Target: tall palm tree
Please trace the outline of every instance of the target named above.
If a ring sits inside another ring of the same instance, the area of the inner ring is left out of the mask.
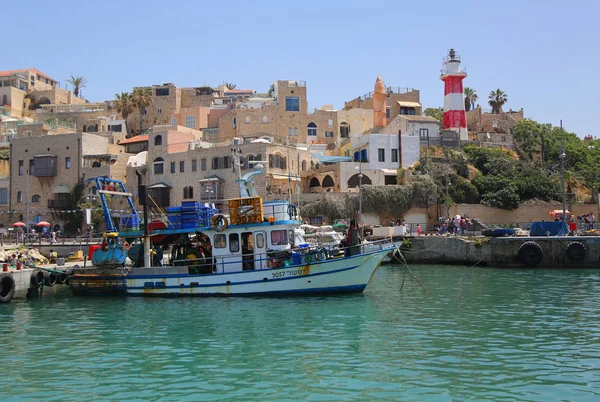
[[[134,105],[132,101],[132,95],[126,92],[121,92],[121,94],[115,94],[115,99],[113,103],[113,107],[119,112],[125,121],[127,127],[127,120],[128,116],[132,113],[134,109]]]
[[[140,125],[139,134],[141,134],[143,129],[142,118],[144,114],[145,109],[152,104],[152,91],[148,88],[138,88],[133,91],[132,98],[132,102],[134,106],[138,109],[140,116]]]
[[[475,108],[475,103],[478,99],[478,96],[475,90],[469,87],[465,87],[464,90],[465,100],[464,98],[465,106],[465,110],[468,111]]]
[[[489,99],[489,104],[492,108],[492,113],[498,114],[502,111],[502,107],[508,100],[508,95],[503,91],[499,89],[490,92]]]
[[[226,81],[225,86],[228,90],[234,90],[237,86],[238,85],[228,82],[227,83]]]
[[[82,88],[86,87],[87,81],[83,76],[79,76],[77,77],[71,76],[70,79],[66,80],[67,82],[72,84],[73,86],[73,92],[76,97],[79,97],[80,91]]]

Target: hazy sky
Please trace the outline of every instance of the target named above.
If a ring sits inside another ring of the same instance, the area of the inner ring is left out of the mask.
[[[14,0],[2,5],[3,46],[0,58],[0,70],[35,67],[64,84],[70,75],[87,77],[88,83],[81,93],[92,102],[113,99],[116,92],[130,91],[132,87],[170,82],[182,87],[233,82],[241,89],[253,89],[264,93],[276,79],[307,80],[309,108],[332,104],[339,109],[345,101],[373,90],[376,75],[380,74],[387,85],[420,89],[424,108],[443,105],[443,84],[439,79],[442,60],[451,46],[460,54],[468,74],[465,85],[476,89],[485,108],[490,90],[500,88],[510,96],[504,110],[524,108],[527,117],[557,125],[562,117],[565,128],[582,136],[588,134],[600,135],[597,125],[600,87],[599,81],[600,1],[523,0],[519,1],[307,1],[133,1],[33,1],[23,4]]]

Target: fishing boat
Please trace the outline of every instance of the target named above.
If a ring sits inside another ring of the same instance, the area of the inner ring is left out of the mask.
[[[296,206],[285,200],[265,202],[256,194],[251,178],[262,171],[262,166],[239,178],[240,198],[228,200],[228,211],[220,211],[199,203],[183,203],[179,210],[172,209],[161,225],[154,221],[142,225],[142,229],[117,231],[111,219],[104,194],[126,196],[134,217],[139,217],[134,207],[131,194],[127,193],[122,182],[105,177],[94,178],[103,206],[107,231],[99,248],[93,252],[91,267],[74,269],[69,281],[74,294],[102,294],[113,293],[131,296],[221,296],[343,293],[362,292],[382,260],[395,247],[388,242],[370,243],[368,248],[353,244],[340,254],[338,247],[321,246],[311,247],[294,231],[302,224]],[[146,186],[140,185],[138,189],[142,206],[146,201]],[[164,252],[170,252],[170,257],[165,262]]]

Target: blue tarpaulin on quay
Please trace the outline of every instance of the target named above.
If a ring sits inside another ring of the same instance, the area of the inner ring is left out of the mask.
[[[530,236],[566,236],[569,232],[568,226],[564,221],[556,222],[533,222],[530,231]]]

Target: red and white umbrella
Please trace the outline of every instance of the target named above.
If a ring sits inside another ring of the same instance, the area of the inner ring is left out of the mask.
[[[49,222],[45,221],[41,221],[35,224],[37,225],[34,226],[51,226],[51,224]]]
[[[13,222],[12,226],[17,227],[23,227],[27,225],[23,222],[19,221],[14,223]]]

